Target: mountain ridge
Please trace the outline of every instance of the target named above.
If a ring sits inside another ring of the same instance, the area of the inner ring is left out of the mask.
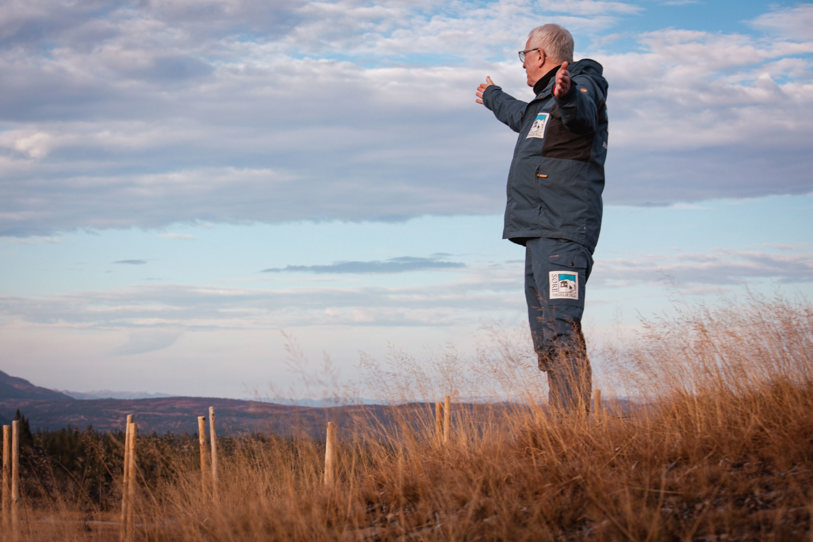
[[[399,405],[351,404],[336,406],[304,406],[251,400],[205,397],[157,397],[133,399],[75,399],[65,394],[36,386],[25,380],[0,372],[0,422],[10,423],[18,410],[28,421],[32,431],[50,431],[70,427],[81,430],[89,428],[100,431],[123,431],[127,415],[132,413],[141,433],[198,433],[197,417],[208,416],[210,406],[215,409],[217,432],[224,435],[233,435],[251,433],[271,433],[281,436],[304,436],[312,438],[323,438],[327,422],[332,421],[349,432],[362,423],[373,421],[376,426],[393,424],[405,415],[414,421],[425,418],[430,423],[433,419],[433,404],[416,402]],[[12,390],[14,394],[6,395],[3,390]]]
[[[10,398],[23,399],[56,400],[73,400],[73,398],[65,393],[34,385],[29,381],[22,378],[13,376],[0,370],[0,399]]]

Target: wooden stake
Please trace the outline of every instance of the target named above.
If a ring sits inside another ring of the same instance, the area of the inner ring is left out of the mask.
[[[601,397],[601,389],[595,389],[593,393],[593,408],[595,416],[600,416],[602,412]]]
[[[328,422],[327,426],[325,458],[324,483],[327,486],[332,486],[335,482],[336,472],[336,456],[337,452],[336,439],[336,431],[334,422]]]
[[[11,442],[11,427],[8,425],[3,425],[2,472],[2,522],[3,532],[8,533],[10,528],[10,518],[11,468],[11,458],[10,454]]]
[[[211,456],[211,468],[212,490],[213,498],[218,499],[218,464],[216,439],[215,420],[215,411],[213,406],[209,406],[209,413],[210,434]]]
[[[437,442],[442,442],[443,436],[443,418],[444,406],[442,402],[439,401],[435,403],[435,435]]]
[[[127,525],[127,540],[130,541],[134,540],[134,515],[135,493],[135,487],[136,483],[135,479],[136,465],[136,443],[137,427],[135,423],[130,423],[130,431],[129,450],[128,457],[129,461],[128,474],[129,478],[127,486],[128,494]]]
[[[197,419],[198,423],[199,443],[200,466],[201,476],[201,487],[202,491],[206,491],[206,446],[205,423],[205,416],[199,416]]]
[[[446,395],[444,401],[444,407],[443,430],[443,442],[444,444],[448,443],[450,437],[451,423],[451,415],[450,400],[450,396]]]
[[[18,516],[18,509],[20,497],[19,482],[19,439],[20,425],[19,420],[12,420],[11,453],[11,491],[10,508],[11,524],[12,540],[18,540],[19,533]]]
[[[128,532],[128,526],[127,524],[130,494],[129,490],[130,474],[130,447],[131,433],[133,422],[133,414],[128,414],[126,418],[125,431],[125,436],[123,460],[122,504],[120,530],[120,540],[127,540]]]

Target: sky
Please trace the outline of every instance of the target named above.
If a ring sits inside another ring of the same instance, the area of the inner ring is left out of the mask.
[[[505,180],[516,135],[475,102],[475,90],[487,75],[518,99],[531,99],[517,55],[532,27],[554,21],[573,33],[577,56],[601,62],[609,85],[607,104],[610,121],[603,227],[587,292],[584,328],[598,375],[606,346],[632,339],[645,321],[680,307],[735,302],[752,295],[810,300],[813,285],[813,3],[711,0],[408,1],[172,0],[4,0],[0,19],[0,370],[50,388],[75,391],[111,390],[221,397],[305,397],[334,395],[339,381],[364,397],[387,396],[387,390],[364,381],[370,359],[392,369],[429,366],[453,356],[462,370],[501,334],[531,359],[522,284],[524,249],[501,238]]]

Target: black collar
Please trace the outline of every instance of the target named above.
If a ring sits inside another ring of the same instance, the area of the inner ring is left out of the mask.
[[[534,84],[533,89],[536,95],[539,95],[547,86],[552,78],[554,77],[560,66],[556,66],[546,74]]]

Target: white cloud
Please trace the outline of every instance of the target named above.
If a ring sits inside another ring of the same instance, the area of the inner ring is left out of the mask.
[[[788,8],[781,8],[758,17],[751,22],[752,26],[767,33],[793,40],[806,41],[813,40],[813,4],[806,3]]]
[[[22,136],[14,140],[13,145],[13,149],[21,153],[30,158],[42,158],[47,155],[51,148],[52,138],[49,134],[42,132],[37,132],[32,134]]]
[[[19,238],[9,238],[5,241],[14,244],[29,245],[52,244],[58,244],[62,242],[59,237],[47,237],[29,236],[31,237]]]
[[[811,59],[781,58],[793,49],[781,43],[754,42],[753,37],[682,31],[663,31],[642,36],[641,43],[646,45],[648,51],[607,57],[607,73],[618,89],[611,97],[616,112],[621,107],[622,121],[621,145],[639,148],[682,149],[702,148],[712,145],[742,145],[749,148],[764,147],[766,137],[770,138],[768,145],[795,147],[801,135],[813,135],[813,127],[800,112],[813,104],[813,80],[809,75]],[[813,53],[813,39],[797,47],[806,53]],[[804,79],[789,81],[787,67]]]
[[[791,251],[777,247],[763,247],[763,250],[749,249],[730,249],[722,248],[709,253],[693,253],[651,254],[620,258],[602,258],[599,270],[592,279],[594,288],[622,288],[667,282],[685,292],[699,287],[720,286],[734,289],[759,280],[777,284],[807,283],[813,275],[813,255],[804,247],[796,247]]]
[[[180,335],[180,333],[174,331],[159,329],[144,331],[136,331],[129,334],[127,342],[115,350],[115,353],[121,355],[137,355],[164,349],[172,346],[176,342]]]
[[[636,14],[644,9],[630,2],[612,2],[596,0],[540,0],[538,3],[540,8],[546,12],[553,11],[551,12],[565,13],[573,15],[586,16],[605,15],[609,13],[618,14]]]

